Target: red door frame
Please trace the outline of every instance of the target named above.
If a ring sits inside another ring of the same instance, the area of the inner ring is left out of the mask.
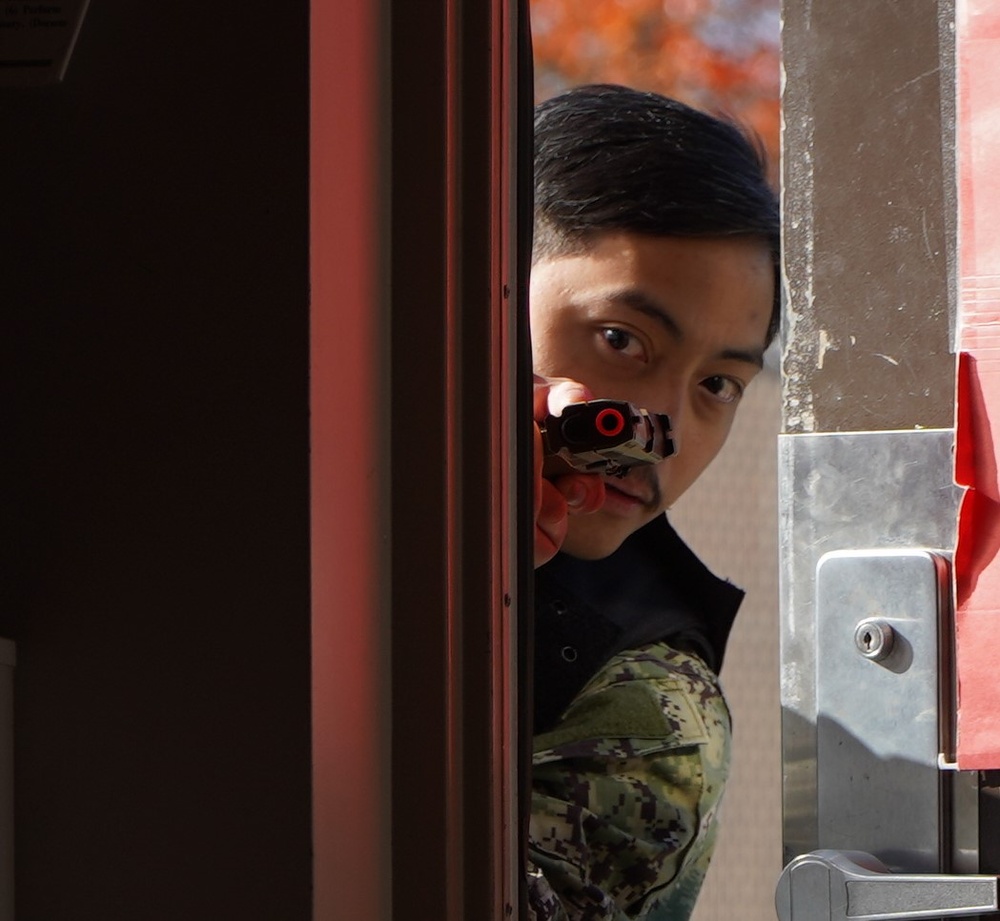
[[[509,919],[517,900],[516,734],[516,585],[513,542],[515,277],[514,112],[518,4],[509,0],[449,0],[433,6],[383,0],[312,3],[311,130],[313,733],[315,919]]]

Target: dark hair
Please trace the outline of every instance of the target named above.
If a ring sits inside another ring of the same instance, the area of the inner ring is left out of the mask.
[[[778,201],[766,178],[766,159],[761,143],[732,122],[722,120],[660,95],[613,85],[581,86],[540,104],[535,110],[534,133],[535,212],[533,260],[585,251],[598,235],[619,230],[659,236],[758,236],[770,247],[775,268],[775,299],[767,335],[768,344],[777,332],[780,314],[780,223]]]

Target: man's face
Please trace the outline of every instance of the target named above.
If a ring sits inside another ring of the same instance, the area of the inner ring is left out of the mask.
[[[584,253],[540,259],[531,270],[530,317],[534,371],[544,376],[569,378],[587,386],[597,398],[626,400],[650,411],[669,414],[678,454],[652,466],[633,468],[624,479],[605,478],[607,496],[604,508],[592,514],[571,516],[564,551],[584,559],[599,559],[612,553],[626,537],[669,507],[701,474],[725,442],[744,389],[760,370],[774,294],[773,262],[766,243],[749,237],[690,238],[649,236],[614,232],[601,237]]]

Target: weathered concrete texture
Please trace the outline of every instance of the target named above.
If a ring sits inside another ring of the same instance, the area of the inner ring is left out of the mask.
[[[953,417],[954,359],[951,350],[953,315],[950,279],[954,248],[953,79],[949,9],[935,0],[874,4],[866,0],[786,0],[783,11],[784,98],[783,191],[788,305],[783,366],[785,395],[784,430],[792,433],[949,427]]]

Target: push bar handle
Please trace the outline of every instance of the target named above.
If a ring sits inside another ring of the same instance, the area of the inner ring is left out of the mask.
[[[779,921],[890,921],[894,919],[939,918],[986,914],[998,911],[998,879],[994,876],[937,875],[923,874],[893,874],[879,861],[867,853],[830,850],[820,850],[794,858],[783,871],[778,882],[775,901]]]

